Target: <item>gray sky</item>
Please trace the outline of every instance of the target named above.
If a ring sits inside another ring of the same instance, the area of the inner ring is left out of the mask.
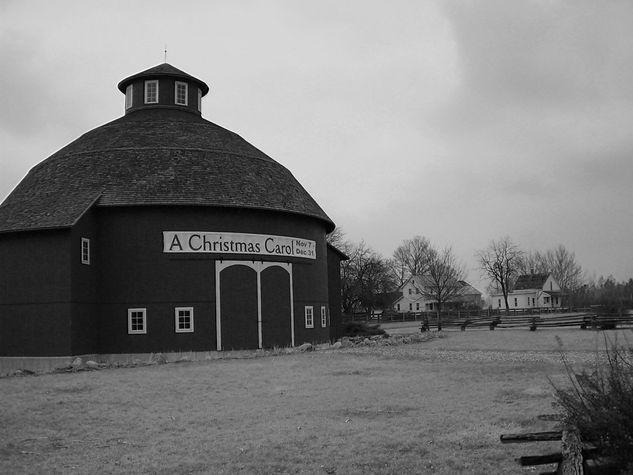
[[[212,89],[203,102],[203,117],[234,131],[288,168],[351,240],[365,242],[387,257],[402,241],[420,233],[439,246],[451,245],[467,266],[472,282],[481,285],[473,253],[505,234],[526,250],[545,250],[564,243],[587,272],[623,279],[633,277],[633,3],[624,0],[372,1],[265,1],[22,1],[0,0],[0,202],[9,194],[30,168],[85,132],[124,114],[124,97],[115,86],[123,78],[163,62],[163,48],[167,45],[169,63],[207,82]]]

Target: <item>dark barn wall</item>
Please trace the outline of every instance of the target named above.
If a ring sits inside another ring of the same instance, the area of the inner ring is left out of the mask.
[[[184,351],[204,351],[216,349],[215,273],[215,260],[221,256],[206,254],[183,255],[163,253],[162,231],[210,231],[280,235],[310,239],[317,241],[317,260],[278,258],[260,255],[256,260],[292,262],[296,343],[307,341],[329,341],[329,328],[320,328],[320,305],[328,306],[327,269],[327,256],[325,244],[325,226],[321,221],[297,215],[264,211],[226,208],[164,206],[160,207],[101,207],[96,209],[99,223],[98,239],[100,274],[98,288],[101,302],[99,352],[106,353]],[[147,335],[127,335],[127,308],[147,308]],[[174,306],[194,306],[194,333],[175,333]],[[304,305],[314,305],[315,329],[305,329],[304,317]],[[243,255],[223,255],[224,260],[252,260],[253,256]]]
[[[330,339],[334,341],[342,337],[342,309],[340,262],[343,257],[335,248],[328,246],[328,281],[329,293],[330,315]]]
[[[0,356],[61,356],[71,354],[70,328],[71,324],[71,311],[70,232],[66,230],[56,231],[22,232],[7,234],[0,234]]]
[[[318,343],[329,341],[329,327],[321,327],[321,306],[328,307],[327,254],[325,235],[317,243],[317,254],[319,262],[315,266],[297,265],[293,266],[294,294],[295,340],[295,344],[299,345],[305,342]],[[305,306],[313,306],[314,328],[305,328]]]
[[[98,336],[98,274],[101,263],[99,259],[99,242],[97,238],[97,221],[93,207],[72,227],[70,242],[70,259],[72,290],[71,300],[72,304],[71,343],[71,355],[87,354],[97,352]],[[81,259],[81,242],[82,238],[90,239],[90,264],[82,264]]]

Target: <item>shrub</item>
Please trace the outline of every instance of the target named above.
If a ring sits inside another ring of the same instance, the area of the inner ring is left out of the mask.
[[[621,468],[633,469],[633,352],[631,348],[626,348],[611,342],[605,337],[605,357],[601,360],[597,358],[595,370],[591,371],[584,370],[580,373],[575,373],[563,355],[563,360],[572,386],[564,389],[555,387],[555,396],[562,409],[564,422],[578,429],[582,440],[593,443],[598,449],[601,455],[616,462]]]
[[[343,325],[343,336],[353,337],[358,336],[365,336],[384,335],[386,334],[385,330],[381,329],[379,324],[368,324],[364,322],[348,322]]]

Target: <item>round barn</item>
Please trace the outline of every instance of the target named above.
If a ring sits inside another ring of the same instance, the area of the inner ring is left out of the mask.
[[[287,169],[234,133],[201,117],[201,99],[210,91],[206,83],[166,63],[121,80],[117,87],[125,96],[125,115],[85,134],[33,168],[0,207],[0,357],[171,352],[269,348],[328,341],[335,335],[340,305],[339,263],[344,256],[326,243],[326,234],[335,228],[331,220]]]

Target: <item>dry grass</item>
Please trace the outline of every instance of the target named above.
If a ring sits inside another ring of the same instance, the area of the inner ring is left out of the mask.
[[[553,424],[537,420],[537,415],[552,412],[553,392],[546,377],[561,377],[565,371],[558,362],[554,337],[558,333],[569,348],[590,358],[597,334],[578,330],[537,332],[508,330],[491,332],[445,332],[446,337],[423,343],[393,347],[370,347],[287,355],[283,354],[250,359],[219,359],[214,361],[0,379],[0,473],[331,473],[346,474],[387,473],[531,473],[515,464],[515,456],[547,451],[547,445],[505,446],[498,441],[501,433],[550,429]]]

